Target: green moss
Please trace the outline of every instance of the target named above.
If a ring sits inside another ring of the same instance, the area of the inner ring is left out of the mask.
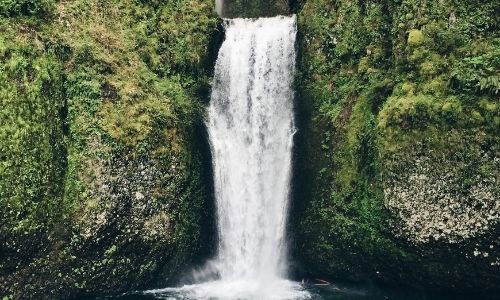
[[[413,96],[394,98],[389,98],[379,116],[378,121],[378,126],[380,131],[389,130],[394,127],[408,129],[423,128],[434,123],[437,119],[437,115],[439,112],[439,100],[429,96],[417,95],[418,96]]]
[[[434,78],[427,82],[422,85],[422,91],[424,91],[427,93],[432,94],[437,96],[441,96],[447,93],[448,83],[446,80],[444,76],[438,76]]]
[[[205,171],[200,162],[202,157],[195,130],[202,124],[203,95],[199,93],[207,85],[212,48],[218,22],[214,14],[212,1],[177,1],[165,3],[154,1],[109,1],[79,0],[59,3],[52,7],[52,14],[38,16],[39,12],[17,14],[0,20],[0,99],[2,105],[0,127],[0,210],[5,221],[0,232],[2,260],[0,264],[0,290],[20,298],[71,298],[90,292],[106,294],[142,287],[156,276],[168,279],[190,262],[199,251],[204,240],[200,235],[208,194],[202,180]],[[159,210],[165,214],[162,218],[152,218]]]
[[[479,124],[483,122],[484,122],[484,118],[482,117],[481,113],[475,110],[473,110],[471,114],[472,117],[475,123],[479,123]]]
[[[369,64],[369,59],[366,57],[364,57],[360,59],[358,67],[358,72],[361,73],[365,73],[370,69]]]
[[[404,82],[401,87],[401,91],[402,91],[404,95],[413,95],[415,91],[415,85],[409,82]]]
[[[498,128],[498,107],[486,103],[496,103],[496,61],[493,57],[497,51],[493,1],[460,3],[404,0],[399,2],[381,1],[374,3],[341,1],[309,0],[300,8],[298,17],[300,53],[298,87],[303,118],[303,140],[299,142],[304,158],[299,162],[300,184],[306,186],[297,200],[304,210],[297,212],[295,229],[299,237],[296,253],[309,273],[344,278],[366,277],[381,281],[446,287],[455,286],[492,288],[496,275],[488,275],[492,268],[485,262],[472,262],[465,258],[471,250],[468,243],[486,245],[488,237],[480,237],[463,244],[415,245],[404,240],[395,233],[399,216],[386,209],[383,182],[391,176],[403,176],[408,168],[391,169],[387,161],[411,163],[414,156],[430,153],[440,158],[466,155],[470,161],[480,161],[478,154],[484,150],[493,155]],[[474,172],[464,171],[460,181],[469,182]],[[470,281],[470,276],[458,275],[475,273],[480,279]],[[451,263],[455,271],[446,271]]]
[[[443,104],[442,109],[442,113],[445,120],[449,123],[455,123],[459,121],[463,114],[462,107],[460,102],[456,101],[456,99],[451,99],[451,101],[448,101]]]
[[[286,0],[234,0],[230,1],[226,1],[221,3],[221,13],[222,17],[227,18],[247,18],[266,17],[280,15],[286,15],[290,13],[289,4],[290,1]]]
[[[408,40],[408,45],[413,47],[422,45],[423,44],[425,40],[424,35],[420,30],[417,29],[413,29],[409,31]]]
[[[436,55],[431,55],[430,60],[423,62],[420,66],[420,71],[423,76],[433,76],[438,74],[441,70],[442,59],[439,55],[435,54]]]
[[[64,210],[60,208],[65,159],[61,114],[64,103],[63,97],[61,66],[52,53],[47,53],[38,45],[34,45],[29,42],[29,34],[19,34],[9,27],[5,27],[3,47],[3,55],[0,60],[0,96],[2,109],[0,113],[0,168],[2,175],[0,182],[0,212],[2,213],[5,226],[0,235],[5,238],[12,239],[12,243],[3,244],[5,251],[15,245],[17,239],[12,234],[22,233],[27,234],[37,234],[50,228]],[[2,25],[6,25],[4,19]]]

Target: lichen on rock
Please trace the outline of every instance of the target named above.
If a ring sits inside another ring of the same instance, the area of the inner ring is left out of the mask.
[[[384,192],[386,205],[399,219],[401,224],[395,227],[398,234],[409,239],[412,243],[425,243],[431,240],[449,243],[458,243],[482,234],[498,223],[500,219],[500,197],[498,185],[500,165],[500,158],[492,156],[499,153],[486,153],[480,149],[475,149],[474,158],[464,154],[469,150],[455,144],[453,149],[445,155],[433,153],[432,148],[411,156],[407,153],[392,156],[389,162],[385,162]],[[469,137],[469,143],[475,143],[473,139]],[[449,142],[447,147],[453,147]]]

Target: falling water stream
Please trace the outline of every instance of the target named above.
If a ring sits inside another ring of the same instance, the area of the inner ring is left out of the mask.
[[[226,38],[220,49],[216,64],[207,124],[212,152],[219,241],[217,257],[207,265],[208,272],[216,277],[201,283],[174,289],[160,290],[175,292],[183,299],[302,299],[310,297],[298,284],[286,280],[286,252],[285,229],[290,187],[292,146],[294,131],[292,83],[295,63],[296,16],[270,18],[225,20]]]
[[[285,253],[285,227],[290,183],[292,142],[294,130],[293,117],[293,97],[292,84],[294,65],[295,17],[276,17],[255,20],[237,19],[228,21],[225,41],[220,50],[215,69],[215,75],[209,114],[208,126],[213,158],[219,237],[218,269],[222,280],[259,280],[265,282],[284,276],[286,268]]]

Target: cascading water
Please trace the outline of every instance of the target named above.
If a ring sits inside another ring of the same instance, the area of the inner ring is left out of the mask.
[[[215,0],[215,9],[218,15],[221,16],[222,16],[222,12],[224,3],[224,0]]]
[[[292,84],[294,64],[295,17],[277,17],[257,20],[237,19],[228,21],[225,41],[221,47],[215,69],[215,75],[209,114],[208,127],[214,162],[215,189],[217,204],[219,239],[218,267],[222,280],[255,279],[267,281],[284,273],[284,248],[285,226],[290,182],[292,137],[294,132],[293,115],[293,97]]]
[[[220,49],[216,65],[207,123],[213,157],[215,192],[216,197],[219,240],[218,256],[210,265],[210,273],[217,273],[217,279],[203,283],[168,290],[182,295],[182,299],[308,299],[308,293],[302,290],[299,285],[283,279],[286,273],[285,231],[291,172],[292,144],[294,131],[292,86],[295,58],[296,17],[280,17],[249,19],[233,19],[225,21],[226,38]]]

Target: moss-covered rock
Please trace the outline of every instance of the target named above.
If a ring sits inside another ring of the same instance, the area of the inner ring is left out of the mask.
[[[62,67],[54,54],[47,51],[37,38],[36,32],[26,29],[21,34],[16,26],[12,26],[5,20],[0,20],[0,27],[5,28],[0,39],[0,98],[1,104],[0,117],[0,212],[2,219],[0,226],[0,267],[3,272],[12,272],[27,262],[48,243],[48,229],[53,227],[61,217],[63,199],[66,162],[66,149],[64,145],[64,100]]]
[[[497,293],[500,277],[499,226],[499,128],[495,118],[498,113],[497,77],[498,71],[497,60],[493,58],[499,49],[494,1],[354,1],[309,0],[298,4],[299,48],[298,105],[300,126],[297,147],[298,172],[295,181],[297,191],[292,218],[296,237],[295,252],[303,271],[308,275],[342,278],[377,280],[388,283],[465,290],[474,288]]]
[[[95,294],[109,294],[166,282],[207,248],[210,229],[202,228],[209,212],[210,190],[204,177],[208,176],[200,133],[210,61],[218,24],[212,1],[179,1],[164,3],[160,1],[107,1],[81,0],[58,3],[43,20],[34,13],[13,14],[0,20],[0,96],[2,103],[0,145],[0,211],[4,217],[0,226],[0,294],[13,298],[53,299]]]

